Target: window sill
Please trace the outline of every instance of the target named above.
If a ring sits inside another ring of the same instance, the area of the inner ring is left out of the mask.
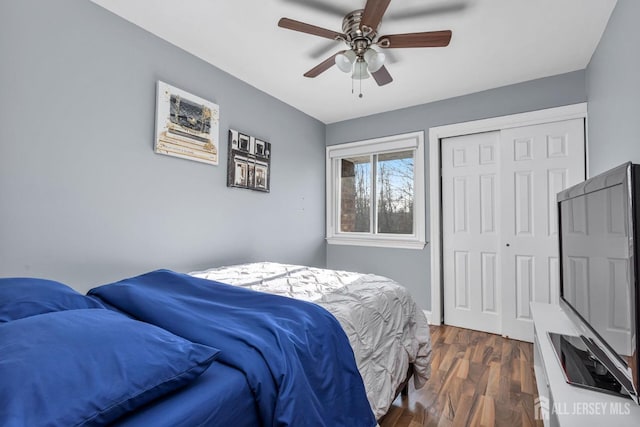
[[[329,245],[341,245],[362,246],[388,248],[423,250],[426,245],[426,242],[417,240],[401,239],[368,238],[349,237],[327,237],[326,240]]]

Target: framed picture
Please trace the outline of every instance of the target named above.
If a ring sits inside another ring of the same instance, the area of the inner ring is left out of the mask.
[[[246,135],[242,134],[238,134],[238,149],[242,151],[249,152],[250,150],[250,137]]]
[[[266,148],[266,143],[263,141],[256,139],[255,142],[255,153],[257,157],[263,157],[265,156]]]
[[[178,157],[218,166],[219,146],[219,106],[213,103],[162,82],[158,80],[157,89],[156,112],[156,126],[154,150],[157,153]]]
[[[266,191],[267,187],[269,169],[268,165],[260,162],[255,164],[255,189]]]
[[[241,159],[237,157],[234,162],[234,180],[233,185],[239,187],[247,187],[247,169],[248,169],[246,160]]]
[[[254,188],[255,186],[255,176],[256,166],[255,162],[251,159],[247,162],[247,188]]]
[[[265,192],[270,192],[270,170],[271,144],[267,142],[232,129],[229,132],[229,141],[228,160],[227,185],[231,187],[243,188]]]

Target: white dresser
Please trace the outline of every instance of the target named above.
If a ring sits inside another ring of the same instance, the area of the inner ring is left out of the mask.
[[[578,335],[573,325],[560,306],[533,302],[531,306],[534,323],[534,366],[538,390],[540,398],[536,402],[535,412],[538,419],[542,418],[546,427],[585,427],[589,426],[600,427],[617,427],[632,426],[636,427],[640,425],[640,406],[631,400],[571,385],[566,382],[559,362],[547,333],[552,332],[569,335]]]

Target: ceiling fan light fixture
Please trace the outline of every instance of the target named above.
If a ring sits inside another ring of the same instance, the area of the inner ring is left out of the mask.
[[[374,73],[382,68],[384,64],[386,57],[384,53],[378,52],[371,48],[370,48],[365,51],[364,55],[364,59],[368,66],[368,70]]]
[[[352,71],[353,65],[356,59],[356,54],[353,50],[349,50],[335,56],[335,62],[338,68],[343,72],[348,73]]]
[[[355,80],[362,80],[367,79],[370,77],[369,73],[367,69],[367,64],[364,60],[360,59],[358,59],[355,63],[353,68],[352,79]]]

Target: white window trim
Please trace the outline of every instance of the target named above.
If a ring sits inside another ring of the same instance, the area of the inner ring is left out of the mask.
[[[329,244],[411,249],[423,249],[426,244],[425,191],[425,160],[424,131],[416,132],[373,139],[329,146],[326,150],[326,228],[327,232],[326,239]],[[348,156],[375,154],[416,149],[414,161],[414,235],[355,233],[341,233],[338,228],[339,208],[339,176],[340,170],[337,166],[337,159]]]

